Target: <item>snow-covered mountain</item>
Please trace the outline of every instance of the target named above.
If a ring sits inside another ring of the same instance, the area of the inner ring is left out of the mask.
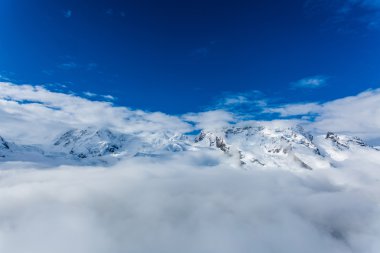
[[[324,135],[313,136],[301,127],[282,128],[263,126],[253,126],[247,125],[222,128],[212,131],[202,131],[197,135],[186,135],[177,133],[163,132],[152,133],[148,132],[130,133],[123,133],[108,129],[91,127],[83,129],[71,129],[61,134],[49,145],[31,145],[27,146],[11,143],[0,137],[0,161],[20,161],[41,162],[61,164],[112,164],[122,159],[127,159],[133,157],[150,157],[154,158],[173,155],[177,152],[202,152],[207,151],[223,153],[226,160],[238,167],[246,169],[255,167],[260,168],[305,169],[311,170],[335,167],[339,162],[348,158],[352,153],[363,152],[378,152],[377,149],[365,144],[361,139],[329,132]]]
[[[220,150],[230,156],[235,157],[243,168],[258,167],[295,169],[302,168],[311,170],[316,169],[335,167],[336,163],[343,160],[348,157],[349,153],[362,152],[371,152],[378,151],[377,149],[365,144],[361,139],[344,135],[340,135],[330,132],[325,135],[314,137],[299,126],[292,128],[282,128],[258,126],[246,126],[244,127],[231,127],[222,129],[215,131],[202,131],[195,139],[195,145],[212,147]]]
[[[120,159],[124,157],[139,156],[155,156],[162,153],[169,152],[185,151],[189,145],[185,136],[180,134],[160,133],[144,133],[126,134],[102,128],[103,129],[99,129],[92,127],[84,129],[73,129],[66,132],[60,136],[54,141],[52,150],[70,155],[76,159],[93,159],[91,160],[101,159],[105,160]]]
[[[98,157],[117,154],[122,151],[126,144],[134,142],[136,138],[123,134],[116,134],[107,129],[102,129],[88,128],[86,129],[73,129],[66,132],[58,138],[53,144],[55,150],[70,154],[79,158],[85,158]]]
[[[311,169],[310,165],[311,161],[316,159],[320,160],[320,152],[317,146],[312,142],[313,138],[310,134],[305,133],[302,128],[287,128],[283,129],[258,126],[247,126],[245,127],[234,127],[222,129],[219,133],[207,132],[202,132],[195,140],[196,143],[203,143],[203,145],[215,146],[230,155],[238,157],[242,166],[249,167],[253,165],[264,167],[294,167],[295,164],[304,168]]]
[[[36,162],[40,162],[44,161],[48,159],[48,154],[42,149],[37,145],[19,145],[12,142],[7,142],[4,138],[0,136],[0,161],[23,161]],[[59,164],[63,161],[58,156],[58,159],[55,164],[60,160]]]

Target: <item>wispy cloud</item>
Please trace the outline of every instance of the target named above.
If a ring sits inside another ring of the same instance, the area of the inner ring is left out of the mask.
[[[72,15],[72,10],[68,9],[63,11],[63,16],[66,18],[70,18]]]
[[[74,61],[67,61],[69,62],[59,63],[57,67],[62,70],[71,70],[80,69],[84,69],[88,71],[90,71],[94,70],[98,68],[98,64],[96,63],[86,63],[88,64],[82,63],[78,63]],[[47,74],[46,72],[45,74]]]
[[[60,64],[59,63],[58,68],[59,68],[63,70],[71,70],[75,69],[80,68],[80,65],[74,62],[68,62]]]
[[[208,56],[209,54],[209,49],[205,47],[200,47],[202,48],[197,48],[192,50],[191,52],[191,56],[198,58],[204,58]]]
[[[347,20],[353,20],[356,22],[364,24],[367,28],[372,30],[380,28],[380,1],[376,0],[347,0],[337,12]]]
[[[116,100],[116,98],[114,96],[110,95],[102,95],[103,98],[110,101]]]
[[[234,113],[235,114],[245,114],[249,113],[260,112],[264,106],[266,107],[268,100],[263,93],[257,90],[250,90],[252,91],[240,92],[235,93],[233,92],[225,92],[220,95],[216,100],[213,106],[209,107],[211,109],[226,110]]]
[[[87,91],[88,92],[83,92],[83,96],[84,95],[87,97],[94,97],[99,96],[95,93],[94,93]]]
[[[10,81],[12,80],[8,77],[2,74],[0,74],[0,81]]]
[[[310,89],[322,87],[326,85],[327,85],[327,81],[329,78],[329,77],[321,75],[316,75],[318,76],[313,76],[304,78],[290,84],[292,88],[312,88]]]
[[[348,0],[344,2],[346,3],[344,4],[349,5],[353,8],[356,6],[360,6],[373,9],[380,9],[380,1],[378,0]]]
[[[0,81],[11,82],[16,82],[15,75],[15,73],[7,71],[0,71]]]
[[[108,101],[112,101],[116,100],[116,97],[115,97],[111,95],[100,95],[92,92],[86,91],[87,92],[83,92],[83,95],[90,98],[94,98],[103,99]]]
[[[212,129],[224,127],[235,121],[235,117],[233,113],[222,110],[211,110],[207,111],[198,113],[189,113],[182,116],[182,119],[188,122],[193,123],[195,124],[195,128],[198,129]]]
[[[106,15],[111,16],[114,14],[114,10],[111,8],[110,8],[106,10],[105,13]]]
[[[281,106],[271,107],[265,108],[264,113],[277,113],[281,116],[279,117],[300,116],[307,116],[314,115],[318,114],[321,110],[322,106],[320,104],[316,103],[292,103],[294,104],[279,105]]]
[[[98,64],[94,63],[88,63],[86,67],[86,69],[90,71],[96,69],[98,66]]]
[[[315,13],[326,12],[329,16],[326,21],[325,28],[329,29],[331,28],[335,29],[339,32],[346,33],[356,33],[360,31],[376,30],[380,29],[380,0],[346,0],[336,1],[314,0],[309,0],[305,2],[305,7],[308,12],[315,14]]]
[[[52,76],[54,73],[54,71],[53,70],[49,70],[45,69],[41,71],[42,73],[48,76]]]

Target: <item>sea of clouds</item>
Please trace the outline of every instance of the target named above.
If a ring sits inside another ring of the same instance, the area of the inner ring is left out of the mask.
[[[305,253],[334,252],[338,253],[353,252],[380,252],[380,178],[379,167],[371,161],[355,160],[340,169],[298,172],[292,172],[275,169],[246,171],[232,168],[223,162],[222,157],[214,157],[216,163],[212,166],[195,161],[196,157],[185,154],[158,162],[147,158],[137,158],[122,162],[111,168],[87,167],[63,167],[38,169],[38,165],[14,163],[0,164],[0,252],[78,253],[133,252],[280,252]]]
[[[232,166],[222,152],[193,152],[189,151],[165,158],[135,158],[123,161],[111,167],[64,166],[47,168],[34,163],[16,162],[0,162],[0,252],[19,253],[68,253],[146,253],[156,252],[169,253],[188,252],[207,253],[248,252],[315,253],[325,252],[338,253],[355,252],[380,253],[380,157],[371,152],[356,154],[341,162],[339,167],[331,169],[293,172],[279,169],[254,170],[246,171]],[[168,129],[180,132],[226,124],[236,120],[232,113],[220,110],[176,116],[132,110],[124,107],[116,107],[108,102],[95,102],[71,95],[49,91],[42,87],[13,85],[8,83],[0,83],[0,135],[12,141],[31,143],[43,140],[47,142],[57,134],[67,128],[93,125],[106,126],[126,132],[141,131],[142,126],[153,131]],[[376,138],[375,132],[379,130],[379,90],[374,90],[352,97],[317,105],[289,105],[278,108],[265,108],[285,114],[307,113],[312,110],[320,114],[309,129],[323,129],[337,120],[345,120],[343,132],[350,132],[371,140]],[[366,119],[367,111],[363,111],[364,105],[376,115]],[[356,117],[345,116],[349,107]]]

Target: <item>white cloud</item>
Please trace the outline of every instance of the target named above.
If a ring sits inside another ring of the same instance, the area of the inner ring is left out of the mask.
[[[102,98],[106,100],[111,101],[116,100],[116,98],[114,96],[110,95],[99,95],[95,93],[87,91],[82,93],[84,94],[83,95],[90,98]]]
[[[333,131],[361,137],[370,140],[379,137],[380,127],[380,89],[376,89],[363,92],[355,96],[351,96],[320,104],[316,103],[294,104],[290,104],[273,108],[266,108],[264,112],[273,113],[279,113],[281,117],[295,116],[313,116],[314,119],[310,122],[307,117],[306,123],[310,126],[309,127],[320,133],[324,133],[328,131]]]
[[[361,93],[355,96],[348,97],[325,103],[318,114],[319,116],[315,119],[315,123],[313,123],[313,127],[322,130],[338,131],[346,133],[360,136],[364,138],[373,138],[379,136],[380,128],[380,89],[372,90]]]
[[[139,110],[134,110],[124,107],[118,107],[108,102],[94,101],[72,95],[50,91],[41,86],[21,85],[16,85],[0,82],[0,116],[2,120],[0,127],[0,135],[20,143],[39,143],[45,141],[49,141],[57,136],[61,132],[74,127],[80,128],[90,126],[107,127],[116,129],[123,132],[150,131],[177,131],[184,132],[192,130],[190,126],[177,117],[158,112],[154,113],[150,113]]]
[[[104,99],[112,101],[112,100],[116,100],[116,98],[114,96],[110,95],[102,95],[102,96]]]
[[[273,108],[265,108],[263,112],[266,113],[278,113],[281,117],[296,116],[302,115],[304,116],[317,113],[321,110],[321,106],[317,103],[302,103],[298,104],[289,104],[280,106]]]
[[[260,91],[254,90],[251,91],[235,93],[231,93],[229,92],[222,94],[222,95],[218,100],[216,103],[216,108],[225,109],[233,109],[237,107],[245,106],[254,107],[260,106],[264,106],[266,105],[266,101],[267,100],[263,99],[263,95]]]
[[[88,97],[94,97],[99,96],[95,93],[94,93],[87,91],[88,92],[83,92],[84,95]]]
[[[327,83],[328,77],[320,75],[316,75],[318,76],[313,76],[304,78],[292,83],[291,82],[291,87],[294,88],[318,88],[326,85]]]
[[[196,113],[188,113],[181,116],[173,116],[158,112],[148,112],[116,106],[109,102],[103,101],[93,101],[73,95],[50,91],[41,86],[21,85],[15,85],[8,83],[0,83],[0,116],[2,120],[0,127],[0,135],[12,141],[28,144],[50,141],[62,132],[70,128],[81,128],[89,126],[108,127],[119,131],[128,133],[146,131],[151,132],[156,131],[189,132],[195,129],[213,129],[244,121],[247,117],[242,116],[240,111],[213,110]],[[319,133],[324,133],[328,131],[333,131],[361,137],[367,140],[376,139],[380,130],[380,89],[363,92],[357,95],[323,103],[290,104],[274,107],[263,105],[258,113],[270,114],[275,113],[279,114],[279,119],[293,117],[301,118],[308,127]],[[230,103],[237,103],[245,98],[240,98],[236,100],[226,99]],[[92,92],[85,95],[92,97]]]
[[[225,98],[224,103],[224,105],[228,106],[230,105],[241,104],[248,103],[248,101],[247,97],[240,95],[235,95],[237,96],[229,97]]]
[[[190,113],[183,115],[183,119],[187,121],[195,123],[197,129],[205,129],[212,130],[210,129],[220,128],[228,125],[235,120],[234,116],[232,113],[222,110],[212,110],[214,111],[209,111],[197,113]]]
[[[380,234],[380,192],[378,168],[365,161],[359,166],[346,166],[344,170],[310,171],[303,173],[294,173],[278,170],[258,170],[250,171],[234,170],[222,163],[213,167],[195,162],[204,159],[190,152],[173,160],[164,160],[159,163],[140,158],[123,162],[111,168],[88,168],[68,167],[39,170],[34,167],[19,169],[20,164],[0,164],[0,251],[16,253],[26,252],[57,253],[153,252],[158,251],[170,253],[185,252],[260,252],[309,253],[330,252],[335,253],[356,252],[377,253],[380,248],[379,238]]]

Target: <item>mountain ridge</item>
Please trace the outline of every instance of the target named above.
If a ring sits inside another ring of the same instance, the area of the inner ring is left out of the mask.
[[[174,154],[178,152],[201,152],[205,150],[225,153],[225,158],[235,162],[237,167],[248,169],[255,167],[262,168],[280,168],[291,169],[300,168],[309,170],[334,167],[334,163],[344,160],[348,156],[347,152],[357,152],[357,150],[380,151],[367,144],[360,138],[329,132],[324,135],[314,136],[300,126],[279,128],[281,127],[255,126],[232,126],[217,129],[213,131],[203,130],[197,135],[188,135],[168,132],[152,133],[140,133],[128,134],[105,128],[88,127],[81,129],[70,129],[60,135],[48,146],[30,145],[21,145],[9,142],[0,135],[0,161],[15,161],[48,162],[53,160],[57,163],[66,164],[76,164],[111,165],[121,160],[136,157],[148,157],[155,158]]]

